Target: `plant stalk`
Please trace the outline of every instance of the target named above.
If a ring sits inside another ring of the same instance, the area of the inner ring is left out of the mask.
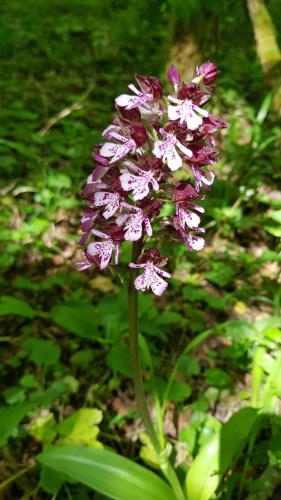
[[[129,333],[129,342],[131,361],[132,376],[136,403],[138,411],[154,449],[158,456],[160,463],[160,467],[170,484],[175,494],[176,500],[186,500],[179,481],[175,472],[166,455],[166,451],[162,447],[149,414],[142,378],[140,354],[138,334],[138,293],[134,286],[134,281],[137,275],[137,269],[130,268],[130,277],[128,289],[128,311]],[[132,262],[136,263],[141,253],[144,241],[140,240],[132,244]]]
[[[137,275],[137,270],[132,268],[130,270],[130,279],[128,289],[128,310],[129,332],[129,341],[131,361],[132,375],[135,396],[138,412],[143,422],[149,437],[157,454],[161,453],[162,449],[149,414],[142,380],[138,332],[138,293],[134,286],[134,281]],[[141,253],[143,244],[142,239],[132,244],[132,262],[136,262]]]

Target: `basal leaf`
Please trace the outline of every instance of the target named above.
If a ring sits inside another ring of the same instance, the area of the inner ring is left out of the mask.
[[[51,446],[37,457],[39,462],[59,473],[65,474],[72,480],[76,480],[110,498],[118,500],[127,500],[132,497],[135,500],[174,500],[175,498],[171,489],[162,479],[152,472],[137,464],[108,450],[83,447],[72,445],[60,447]]]

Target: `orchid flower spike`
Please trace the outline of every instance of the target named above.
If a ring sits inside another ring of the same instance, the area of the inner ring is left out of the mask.
[[[227,126],[220,118],[209,113],[205,107],[211,96],[218,73],[216,65],[209,60],[196,68],[194,78],[189,82],[183,82],[176,67],[171,65],[167,74],[171,89],[171,93],[164,97],[161,82],[153,76],[135,75],[136,82],[128,85],[130,92],[119,95],[115,99],[117,115],[102,134],[104,142],[95,147],[94,155],[95,167],[85,184],[82,195],[88,203],[81,221],[82,235],[78,243],[83,247],[83,260],[76,265],[80,271],[95,268],[102,270],[109,266],[119,265],[119,250],[124,242],[141,242],[143,249],[138,261],[128,263],[129,268],[139,270],[140,274],[134,280],[134,287],[140,291],[150,290],[159,297],[166,290],[171,273],[162,270],[168,259],[160,255],[156,247],[160,245],[162,237],[175,239],[185,244],[188,251],[199,251],[205,246],[204,231],[200,221],[205,211],[202,204],[215,179],[215,174],[209,168],[215,165],[217,154],[214,134]],[[161,209],[167,203],[174,205],[174,211],[169,218],[160,215],[166,211]],[[175,179],[174,172],[180,170]]]

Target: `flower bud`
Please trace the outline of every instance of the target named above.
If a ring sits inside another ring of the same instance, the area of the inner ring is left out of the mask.
[[[167,76],[169,81],[172,85],[178,85],[180,82],[180,75],[175,65],[171,64],[168,70]]]
[[[208,85],[212,83],[216,80],[218,74],[218,70],[215,64],[209,61],[205,63],[196,68],[196,72],[198,76],[204,76],[203,81],[204,85]]]

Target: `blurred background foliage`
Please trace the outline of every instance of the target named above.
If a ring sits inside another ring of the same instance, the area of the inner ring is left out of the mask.
[[[249,16],[249,4],[255,0],[70,0],[31,1],[2,0],[0,34],[0,133],[1,189],[0,235],[3,251],[0,257],[2,294],[0,305],[1,327],[0,343],[1,425],[0,497],[7,498],[94,498],[86,487],[62,482],[45,467],[36,467],[34,458],[44,445],[53,442],[109,446],[126,456],[156,467],[155,458],[144,437],[133,406],[126,332],[126,297],[119,282],[110,274],[77,274],[73,265],[79,257],[77,246],[81,209],[80,190],[92,167],[92,149],[114,112],[114,97],[123,92],[135,73],[155,75],[164,78],[168,64],[174,61],[189,78],[196,65],[211,58],[221,71],[212,107],[230,126],[219,140],[221,150],[216,182],[206,202],[207,247],[196,256],[177,245],[163,245],[175,276],[165,297],[155,301],[149,294],[141,298],[141,327],[143,364],[147,388],[166,412],[163,425],[174,446],[173,458],[180,471],[186,471],[209,437],[235,412],[247,404],[263,410],[263,418],[239,459],[236,471],[217,489],[216,498],[277,498],[281,482],[281,432],[278,410],[280,387],[280,254],[281,219],[280,116],[274,100],[280,85],[280,60],[269,77],[260,61],[253,18]],[[279,0],[270,0],[263,2],[274,24],[275,41],[281,47],[281,12]],[[265,491],[262,486],[269,477],[272,486]]]

